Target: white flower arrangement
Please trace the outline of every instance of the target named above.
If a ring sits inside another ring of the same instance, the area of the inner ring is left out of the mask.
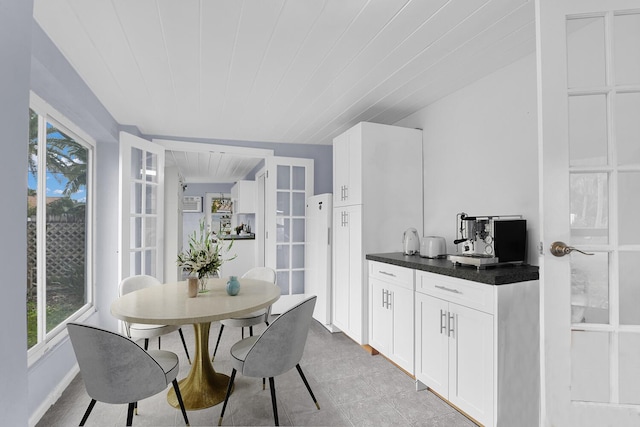
[[[199,235],[195,230],[189,238],[189,248],[178,254],[177,261],[178,266],[190,274],[196,274],[200,280],[217,273],[224,262],[235,259],[237,255],[224,259],[222,255],[222,251],[228,253],[234,243],[232,239],[226,248],[222,240],[217,238],[214,233],[208,230],[204,220],[200,220]]]

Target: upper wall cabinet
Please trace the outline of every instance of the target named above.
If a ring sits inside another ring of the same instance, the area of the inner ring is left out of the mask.
[[[256,181],[241,180],[234,184],[231,189],[231,198],[233,199],[234,213],[243,214],[251,214],[256,212],[256,201],[257,197],[256,190]]]
[[[334,207],[354,205],[362,203],[362,195],[361,191],[362,183],[362,157],[361,152],[362,142],[360,137],[361,131],[357,128],[352,128],[334,139],[333,149],[334,151],[334,188],[333,192],[334,196]]]

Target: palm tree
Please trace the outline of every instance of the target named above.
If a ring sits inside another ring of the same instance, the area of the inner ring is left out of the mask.
[[[87,159],[87,154],[88,150],[78,143],[73,139],[52,125],[47,123],[46,134],[47,144],[46,161],[48,170],[54,173],[57,180],[57,174],[64,176],[67,180],[63,193],[66,197],[78,191],[82,187],[86,185]],[[28,165],[29,171],[35,178],[37,175],[38,133],[38,114],[30,109],[29,134],[29,150]]]

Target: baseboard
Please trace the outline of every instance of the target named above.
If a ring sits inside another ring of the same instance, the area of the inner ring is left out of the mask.
[[[334,333],[339,333],[343,331],[332,324],[326,324],[324,325],[323,325],[329,332]]]
[[[35,427],[40,420],[45,414],[57,401],[65,390],[79,373],[79,367],[77,362],[69,372],[59,383],[30,417],[29,420],[29,427]]]

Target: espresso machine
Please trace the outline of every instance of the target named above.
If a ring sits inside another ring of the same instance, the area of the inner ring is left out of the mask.
[[[456,254],[448,255],[448,259],[455,264],[475,266],[480,269],[492,266],[522,264],[526,258],[526,222],[521,215],[493,216],[470,216],[462,212],[456,215],[456,237],[454,241],[457,250]]]

